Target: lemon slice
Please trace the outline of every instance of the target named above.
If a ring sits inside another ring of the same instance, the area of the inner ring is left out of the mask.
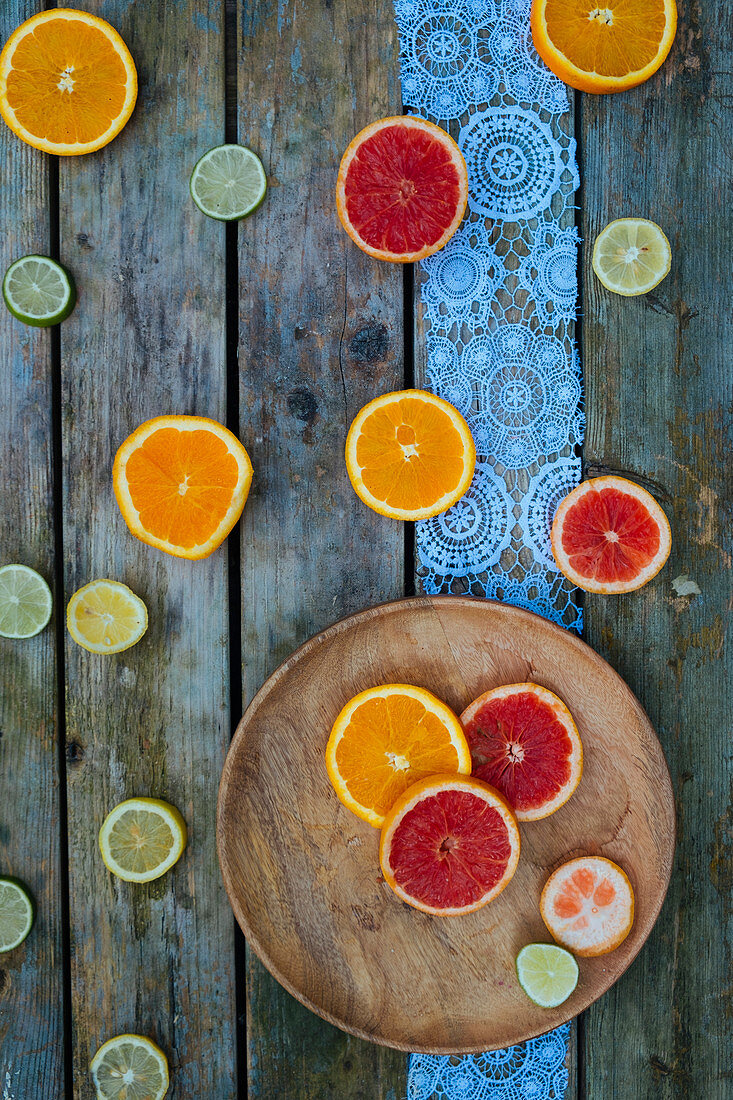
[[[186,846],[187,830],[185,822],[178,810],[162,800],[150,798],[132,798],[119,803],[107,816],[100,830],[99,841],[102,858],[108,870],[126,881],[147,882],[159,878],[177,862]]]
[[[162,1100],[168,1090],[169,1082],[168,1062],[162,1050],[151,1040],[146,1037],[130,1034],[122,1034],[107,1041],[98,1049],[92,1060],[90,1069],[95,1087],[97,1100]]]
[[[124,651],[138,642],[147,630],[148,621],[147,610],[143,601],[124,584],[108,579],[100,579],[91,582],[77,591],[70,599],[67,610],[67,627],[74,641],[90,652],[108,654]]]
[[[32,899],[21,883],[11,878],[0,878],[0,952],[7,952],[19,945],[26,938],[32,927],[34,918],[34,907]]]
[[[29,638],[39,633],[48,623],[52,608],[52,597],[49,587],[43,578],[31,568],[20,564],[11,564],[0,568],[0,635],[11,638]]]
[[[555,945],[535,943],[525,946],[519,953],[516,960],[517,976],[522,989],[533,1002],[542,1007],[556,1007],[563,1003],[575,989],[578,981],[579,972],[577,962],[570,952]]]
[[[608,290],[623,296],[632,296],[645,294],[659,284],[671,270],[671,249],[668,239],[657,224],[649,220],[628,218],[614,221],[605,227],[595,241],[592,258],[593,270],[600,281]]]

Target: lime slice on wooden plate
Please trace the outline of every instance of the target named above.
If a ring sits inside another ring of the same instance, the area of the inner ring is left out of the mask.
[[[38,327],[46,327],[60,323],[71,313],[76,301],[76,293],[72,277],[61,265],[47,257],[36,255],[28,255],[16,261],[8,268],[3,281],[3,298],[11,314],[25,324]]]
[[[75,592],[69,601],[67,608],[67,627],[72,637],[80,646],[93,653],[112,654],[126,650],[138,642],[147,630],[148,618],[146,605],[129,587],[119,582],[103,578],[91,582]]]
[[[11,638],[29,638],[39,633],[48,623],[52,609],[52,597],[49,587],[43,578],[33,569],[21,564],[10,564],[0,568],[0,635]]]
[[[600,281],[608,290],[623,296],[633,296],[645,294],[659,284],[671,270],[671,249],[668,239],[657,224],[649,220],[628,218],[614,221],[605,227],[595,241],[592,258],[593,270]]]
[[[176,808],[161,800],[149,798],[133,798],[121,802],[109,813],[100,830],[99,842],[103,860],[108,870],[127,881],[148,882],[158,878],[171,868],[180,857],[186,845],[187,831],[184,819]]]
[[[556,1007],[563,1003],[576,988],[579,974],[577,962],[571,953],[560,947],[549,944],[535,943],[525,946],[519,953],[516,960],[517,976],[522,989],[534,1003],[542,1007]]]
[[[90,1069],[96,1090],[97,1100],[162,1100],[168,1090],[169,1082],[168,1062],[165,1055],[155,1043],[146,1037],[132,1034],[121,1034],[107,1041],[98,1049],[92,1060]]]
[[[239,145],[226,144],[212,149],[203,155],[194,167],[190,180],[190,189],[193,200],[202,212],[215,219],[228,221],[242,219],[257,209],[264,199],[267,188],[266,176],[261,161],[250,149]]]
[[[27,890],[15,879],[3,877],[0,880],[0,952],[7,952],[22,943],[30,931],[34,920],[34,904]]]

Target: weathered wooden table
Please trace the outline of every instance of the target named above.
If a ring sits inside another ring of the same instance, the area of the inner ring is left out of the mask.
[[[393,0],[85,0],[122,32],[138,65],[141,88],[136,113],[120,137],[96,156],[58,161],[32,150],[0,127],[0,269],[29,251],[59,256],[78,280],[78,308],[59,330],[26,329],[1,309],[0,563],[22,560],[55,583],[56,612],[49,628],[30,642],[0,641],[0,871],[25,878],[38,900],[38,923],[24,946],[0,959],[0,1088],[4,1100],[90,1098],[89,1059],[103,1039],[129,1029],[155,1036],[171,1058],[171,1097],[397,1100],[406,1094],[406,1058],[342,1034],[302,1008],[275,984],[237,934],[216,862],[215,809],[218,780],[230,736],[247,700],[282,659],[311,633],[348,612],[414,590],[412,533],[362,507],[349,485],[341,453],[348,423],[372,395],[422,379],[423,354],[411,271],[374,263],[351,245],[336,222],[333,199],[335,171],[343,147],[366,121],[401,110]],[[675,256],[671,276],[647,298],[624,300],[601,291],[583,254],[581,341],[589,423],[584,459],[586,471],[625,470],[650,485],[673,517],[673,559],[657,582],[625,599],[586,599],[586,638],[622,674],[646,706],[667,753],[677,799],[679,842],[671,890],[652,939],[624,979],[577,1022],[572,1049],[570,1097],[719,1099],[733,1095],[727,1032],[733,873],[730,807],[731,653],[724,648],[731,608],[731,188],[733,16],[727,0],[682,0],[676,44],[658,78],[623,96],[576,98],[574,120],[583,183],[577,222],[587,242],[614,216],[650,216],[667,230]],[[188,563],[153,551],[129,535],[111,494],[111,464],[117,445],[142,419],[165,412],[204,414],[227,423],[244,440],[256,468],[253,490],[239,528],[209,560]],[[163,796],[181,809],[190,827],[190,848],[174,872],[147,887],[132,888],[108,875],[98,855],[96,832],[110,806],[136,793]],[[63,608],[72,591],[99,575],[127,581],[149,606],[151,628],[137,648],[108,660],[81,651],[65,634]],[[188,197],[188,175],[198,155],[227,138],[258,150],[269,173],[270,194],[256,217],[229,228],[201,216]],[[31,0],[6,0],[0,13],[1,39],[44,4]],[[677,597],[670,581],[682,573],[698,581],[700,596]]]

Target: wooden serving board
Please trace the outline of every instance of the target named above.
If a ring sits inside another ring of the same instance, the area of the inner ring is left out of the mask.
[[[337,623],[302,646],[268,679],[239,724],[222,776],[218,812],[219,855],[228,894],[244,934],[269,970],[294,996],[325,1019],[354,1034],[395,1048],[438,1053],[466,1053],[508,1046],[544,1032],[577,1015],[615,983],[642,947],[661,908],[671,873],[675,834],[673,792],[661,747],[639,702],[610,666],[574,635],[527,611],[489,601],[455,597],[412,598],[376,607]],[[479,693],[501,684],[528,680],[544,685],[565,700],[577,723],[584,746],[584,774],[576,793],[562,809],[543,821],[521,825],[522,851],[517,874],[499,898],[475,913],[456,918],[429,917],[400,902],[382,880],[378,860],[379,833],[341,806],[326,776],[324,753],[331,726],[342,706],[357,692],[384,682],[410,682],[430,689],[459,713]],[[551,940],[538,913],[540,891],[550,872],[567,859],[586,853],[601,854],[619,863],[629,875],[636,895],[636,919],[628,939],[611,955],[581,961],[579,986],[565,1004],[554,1010],[540,1009],[529,1001],[516,982],[513,959],[525,943]]]

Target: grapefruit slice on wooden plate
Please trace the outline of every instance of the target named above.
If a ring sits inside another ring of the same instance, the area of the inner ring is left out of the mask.
[[[459,147],[443,129],[421,118],[397,116],[377,120],[359,132],[346,149],[338,171],[336,195],[338,215],[346,232],[363,251],[377,259],[405,263],[418,261],[436,252],[447,243],[459,227],[467,205],[468,179],[465,161]]]
[[[433,775],[411,786],[394,805],[385,820],[380,840],[380,863],[385,880],[400,899],[423,912],[440,916],[459,916],[480,908],[498,896],[511,880],[519,861],[520,837],[514,814],[500,794],[488,785],[474,778],[452,775]]]
[[[531,821],[546,817],[558,810],[571,796],[581,779],[583,758],[582,746],[576,725],[567,707],[554,693],[533,683],[519,683],[495,688],[484,693],[459,716],[472,754],[472,775],[498,789],[512,808],[519,821]]]
[[[575,488],[559,505],[552,524],[551,541],[553,555],[561,572],[574,584],[587,591],[608,594],[629,592],[640,588],[654,577],[665,564],[671,550],[671,529],[665,513],[649,492],[625,478],[610,475],[585,481]]]
[[[617,864],[603,857],[583,856],[565,863],[550,876],[542,892],[540,906],[542,918],[555,940],[581,957],[598,956],[612,951],[621,944],[631,930],[634,917],[634,892],[627,875]]]

